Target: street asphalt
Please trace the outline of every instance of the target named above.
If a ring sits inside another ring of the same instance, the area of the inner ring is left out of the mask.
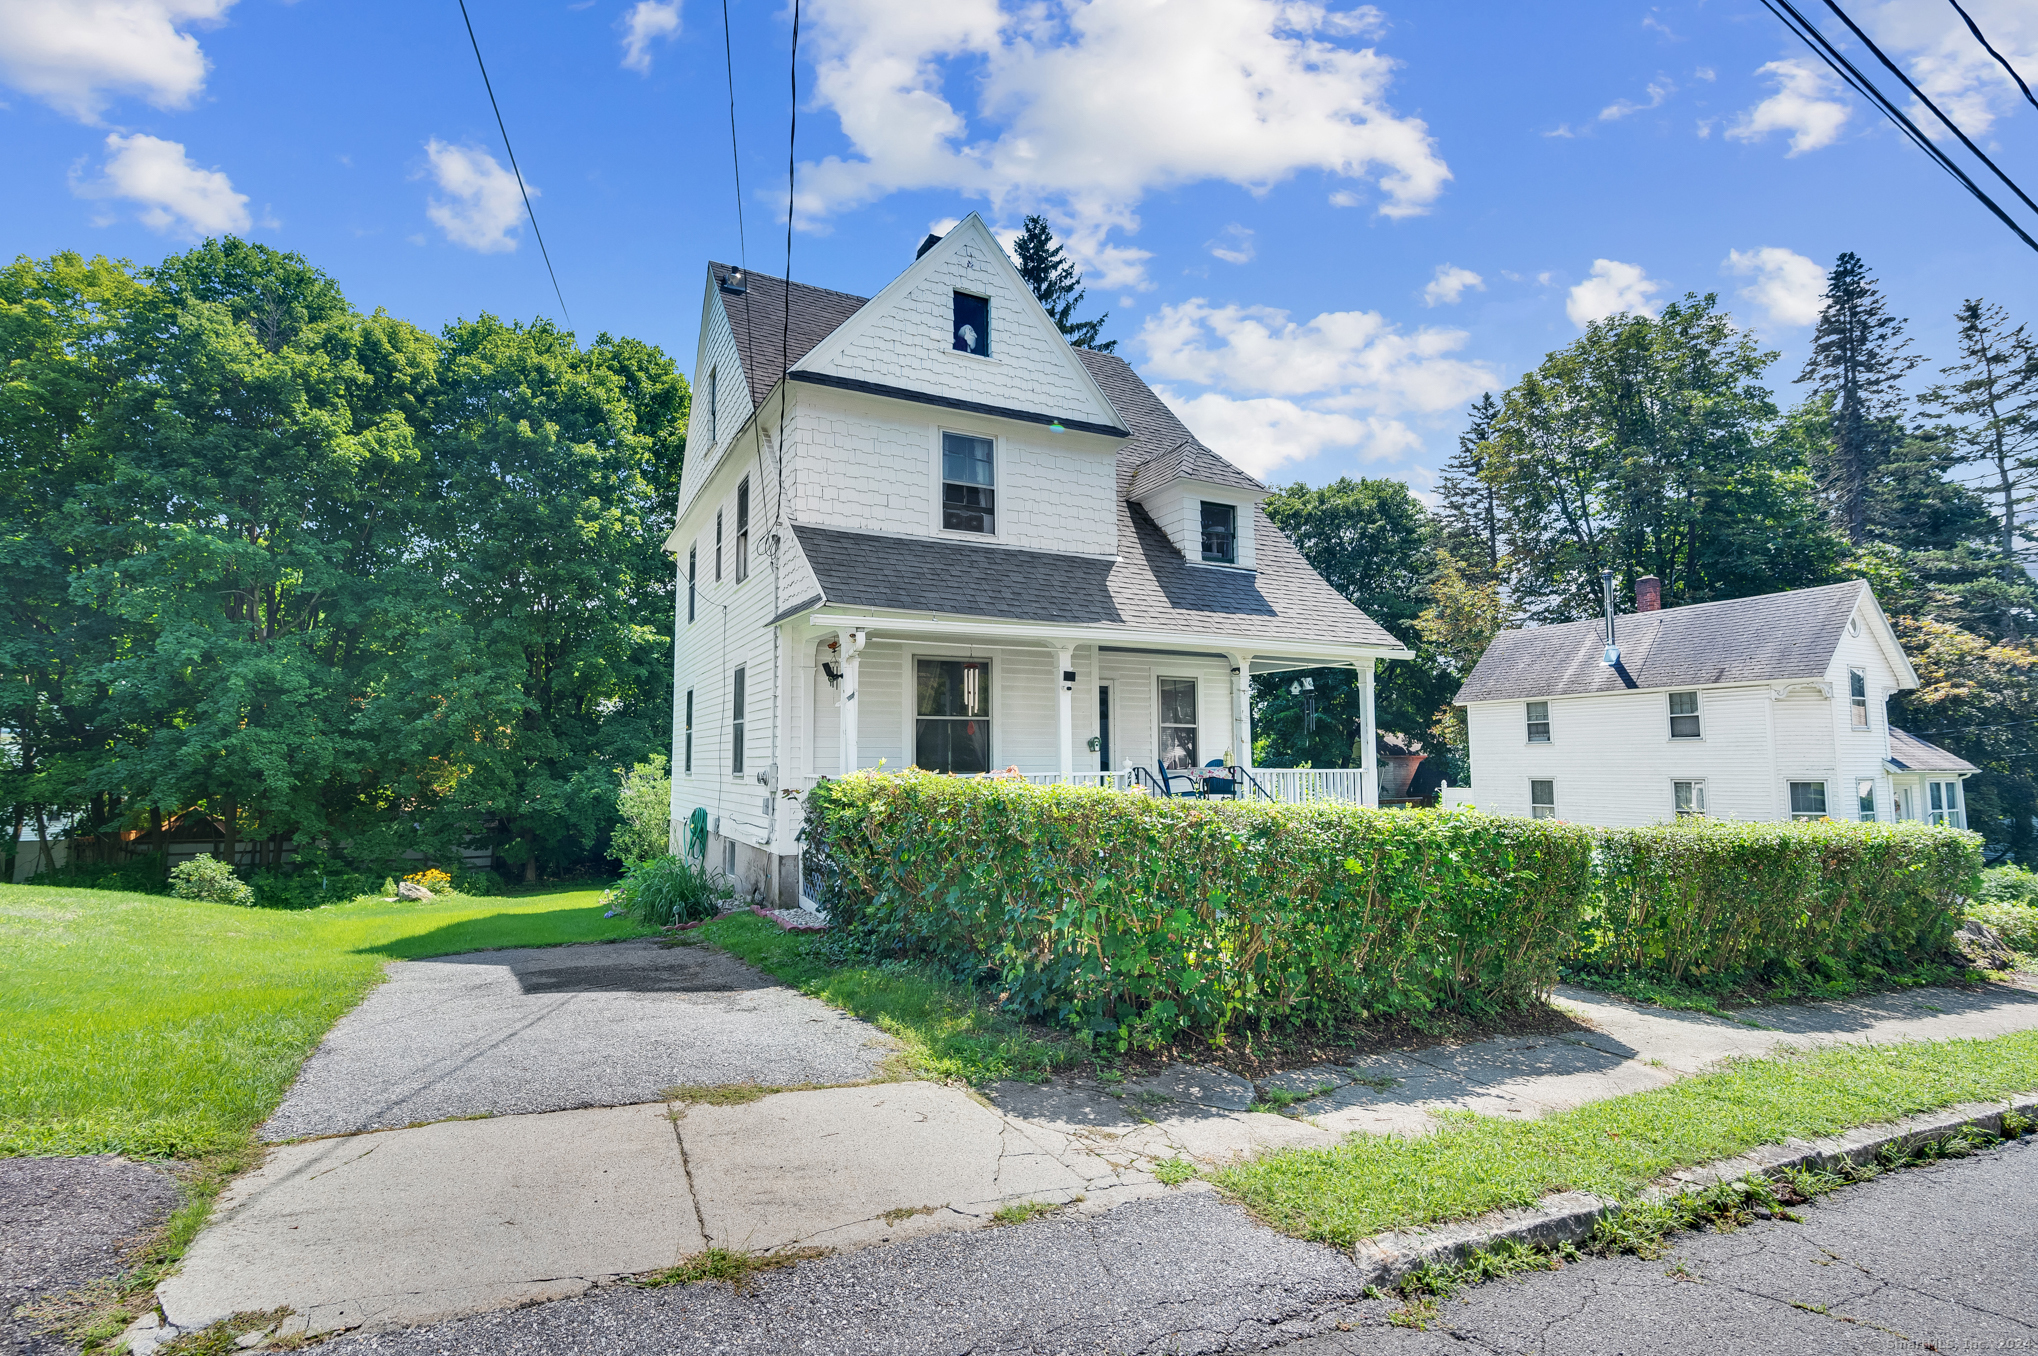
[[[167,1172],[108,1156],[0,1159],[0,1354],[7,1356],[55,1356],[73,1349],[16,1312],[20,1306],[58,1297],[120,1272],[124,1248],[166,1217],[179,1201],[180,1191]]]
[[[744,1292],[716,1282],[656,1291],[609,1285],[573,1299],[401,1331],[342,1337],[324,1347],[331,1356],[450,1356],[516,1353],[920,1354],[1205,1353],[1285,1349],[1299,1356],[1515,1352],[1614,1356],[1731,1356],[1735,1354],[2038,1350],[2038,1210],[2038,1143],[2026,1142],[1849,1187],[1803,1209],[1804,1223],[1762,1222],[1729,1234],[1686,1235],[1665,1258],[1590,1260],[1473,1289],[1445,1303],[1439,1319],[1421,1332],[1389,1323],[1395,1301],[1365,1299],[1345,1253],[1275,1235],[1207,1192],[1133,1203],[1106,1214],[928,1237],[900,1245],[842,1254],[758,1276]]]

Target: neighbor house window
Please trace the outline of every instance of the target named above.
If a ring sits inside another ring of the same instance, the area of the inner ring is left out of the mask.
[[[1235,564],[1237,560],[1236,525],[1236,509],[1233,505],[1206,501],[1201,503],[1201,557],[1206,562]]]
[[[739,666],[733,671],[731,707],[732,715],[732,752],[731,773],[740,776],[744,772],[745,730],[746,668]]]
[[[746,476],[738,485],[736,504],[736,527],[734,573],[736,582],[741,584],[748,576],[748,546],[750,507],[750,483]]]
[[[715,525],[714,582],[721,582],[723,575],[723,558],[724,514],[719,510],[716,516]]]
[[[1531,817],[1537,819],[1547,819],[1556,817],[1556,801],[1553,780],[1541,779],[1533,779],[1529,782]]]
[[[1674,739],[1701,739],[1701,726],[1699,710],[1699,693],[1694,692],[1673,692],[1668,695],[1670,719],[1670,736]]]
[[[690,775],[692,767],[693,751],[694,690],[687,689],[684,699],[683,747],[683,771]]]
[[[1158,681],[1159,725],[1161,761],[1169,769],[1191,768],[1198,765],[1197,686],[1195,679],[1162,677]]]
[[[991,753],[989,662],[922,659],[916,661],[916,698],[915,765],[925,770],[949,773],[983,773],[990,769]]]
[[[1928,783],[1928,821],[1932,824],[1964,829],[1964,815],[1960,801],[1960,783],[1956,781],[1933,781]]]
[[[942,436],[942,491],[943,527],[948,530],[993,533],[995,529],[995,486],[994,443],[989,439],[944,432]]]
[[[1869,728],[1869,720],[1865,671],[1860,668],[1849,668],[1850,697],[1850,722],[1853,729],[1865,730]]]
[[[708,447],[711,451],[718,443],[718,429],[717,370],[711,367],[707,381]]]
[[[1707,815],[1706,786],[1705,780],[1673,780],[1673,801],[1676,818],[1701,817]]]
[[[1813,820],[1827,817],[1826,787],[1823,781],[1794,781],[1789,784],[1791,818],[1795,820]]]
[[[953,349],[988,357],[991,351],[990,336],[990,303],[988,298],[956,290],[953,295]]]
[[[1875,798],[1875,780],[1868,778],[1857,780],[1857,813],[1860,822],[1874,822],[1877,818]]]
[[[1533,743],[1551,743],[1551,732],[1549,712],[1549,703],[1545,701],[1526,702],[1527,741]]]
[[[690,625],[695,620],[696,612],[697,584],[697,546],[689,547],[687,570],[687,621]]]

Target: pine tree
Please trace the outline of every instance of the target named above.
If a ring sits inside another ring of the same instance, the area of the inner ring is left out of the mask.
[[[1075,320],[1074,311],[1087,295],[1081,285],[1082,278],[1055,239],[1044,216],[1034,214],[1026,217],[1015,250],[1017,267],[1045,311],[1072,345],[1106,353],[1115,352],[1116,340],[1099,342],[1097,337],[1108,316],[1107,312],[1092,320]]]
[[[2038,349],[2021,324],[2012,328],[2004,309],[1970,298],[1956,312],[1960,359],[1940,371],[1954,381],[1933,387],[1923,398],[1929,408],[1962,421],[1952,436],[1959,463],[1983,472],[1975,487],[1992,500],[1998,545],[2006,563],[2028,553],[2020,544],[2020,509],[2032,502],[2038,482]]]
[[[1491,578],[1499,572],[1501,516],[1497,491],[1485,474],[1486,459],[1485,445],[1491,437],[1502,408],[1489,391],[1474,404],[1468,429],[1460,435],[1457,452],[1445,463],[1436,483],[1437,513],[1442,525],[1446,549],[1481,578]]]
[[[1904,321],[1890,314],[1877,286],[1857,254],[1842,252],[1828,276],[1825,304],[1813,340],[1812,351],[1798,380],[1831,397],[1830,440],[1818,462],[1819,481],[1849,539],[1858,546],[1869,539],[1870,506],[1883,468],[1903,438],[1904,397],[1899,384],[1905,375],[1925,359],[1909,352],[1903,335]]]

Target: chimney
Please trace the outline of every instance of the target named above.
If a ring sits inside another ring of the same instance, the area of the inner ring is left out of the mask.
[[[915,256],[916,260],[922,256],[942,240],[942,236],[930,233],[925,238],[918,248]]]
[[[1636,579],[1636,609],[1638,613],[1644,613],[1662,610],[1661,580],[1655,575],[1645,575]]]

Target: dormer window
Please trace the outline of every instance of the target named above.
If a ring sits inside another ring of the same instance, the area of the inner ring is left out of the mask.
[[[942,525],[944,529],[990,534],[995,532],[995,480],[994,447],[993,440],[944,431],[942,438]]]
[[[987,357],[991,354],[990,320],[990,303],[988,298],[956,290],[953,294],[953,346],[955,350]]]
[[[1236,507],[1230,504],[1202,501],[1201,506],[1201,557],[1206,563],[1237,564]]]

